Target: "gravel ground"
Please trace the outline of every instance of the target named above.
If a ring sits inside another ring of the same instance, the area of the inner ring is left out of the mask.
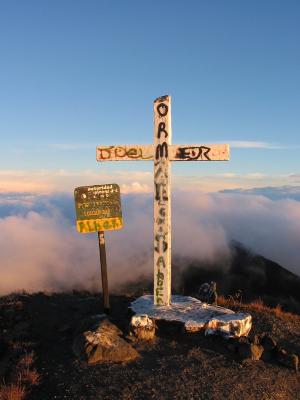
[[[142,356],[138,360],[125,364],[108,364],[89,366],[75,358],[71,349],[73,336],[77,326],[85,317],[102,312],[100,298],[86,293],[50,295],[42,294],[13,296],[0,299],[1,336],[12,345],[23,338],[23,344],[34,351],[36,355],[35,367],[40,375],[40,384],[32,388],[27,398],[32,400],[63,399],[77,400],[94,399],[118,399],[122,400],[161,399],[213,399],[220,400],[224,399],[291,400],[300,399],[300,384],[299,375],[292,370],[274,363],[266,363],[262,361],[242,361],[227,350],[224,339],[217,337],[205,337],[201,334],[193,334],[163,333],[151,343],[138,343],[134,345]],[[277,317],[270,312],[246,309],[253,315],[253,325],[252,334],[265,332],[272,333],[281,344],[300,355],[300,317],[291,318]],[[123,296],[111,296],[112,309],[111,318],[126,336],[129,318],[127,310],[131,298]],[[7,378],[12,366],[5,370],[2,364],[2,374]]]

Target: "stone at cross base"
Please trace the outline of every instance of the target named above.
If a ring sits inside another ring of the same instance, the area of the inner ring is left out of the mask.
[[[175,324],[180,327],[181,331],[191,333],[203,331],[206,334],[220,334],[226,338],[234,337],[247,336],[251,330],[252,324],[252,318],[250,314],[244,313],[238,313],[226,308],[205,303],[195,298],[189,296],[173,295],[170,306],[157,306],[153,304],[153,296],[149,295],[145,295],[137,299],[131,303],[130,308],[134,314],[131,320],[131,331],[140,339],[150,339],[154,337],[155,331],[162,321],[170,325]]]

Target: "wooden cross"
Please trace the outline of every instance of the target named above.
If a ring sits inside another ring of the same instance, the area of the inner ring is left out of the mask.
[[[171,145],[171,96],[163,96],[158,98],[154,102],[154,145],[131,145],[109,146],[98,146],[96,152],[96,157],[97,161],[128,161],[137,160],[141,161],[150,160],[154,160],[154,304],[159,306],[164,305],[170,305],[171,297],[171,222],[170,169],[171,165],[170,161],[222,161],[229,160],[229,145],[225,144],[203,145],[204,144],[190,145]]]

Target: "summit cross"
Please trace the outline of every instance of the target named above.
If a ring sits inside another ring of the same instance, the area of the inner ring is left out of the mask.
[[[166,306],[170,305],[171,299],[171,198],[170,194],[171,184],[170,180],[171,176],[171,165],[170,161],[225,161],[229,160],[229,145],[223,144],[171,145],[171,138],[172,133],[171,124],[171,96],[163,96],[158,98],[154,102],[154,145],[130,145],[108,146],[97,146],[96,153],[96,159],[101,162],[108,161],[145,161],[154,160],[154,304],[158,306]]]

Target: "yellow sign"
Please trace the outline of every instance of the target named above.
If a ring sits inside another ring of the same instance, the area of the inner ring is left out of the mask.
[[[100,231],[122,229],[123,224],[120,195],[120,187],[116,184],[105,184],[101,185],[85,186],[76,188],[74,192],[76,213],[77,227],[78,232],[83,233],[88,233]]]

